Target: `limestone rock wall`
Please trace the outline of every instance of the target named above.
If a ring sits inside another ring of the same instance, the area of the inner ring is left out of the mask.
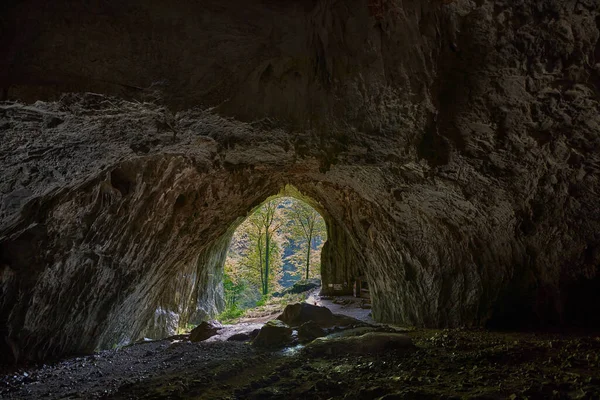
[[[134,2],[126,7],[111,1],[83,7],[62,0],[38,9],[32,0],[12,2],[2,17],[2,64],[0,82],[6,97],[23,99],[0,106],[0,333],[4,340],[2,352],[23,359],[56,356],[132,340],[149,332],[162,335],[172,319],[157,316],[156,310],[176,312],[179,325],[213,311],[219,306],[218,267],[231,229],[254,207],[290,183],[325,213],[331,235],[323,253],[325,282],[365,271],[373,294],[373,314],[378,320],[426,326],[598,325],[600,245],[599,169],[600,163],[600,28],[598,2],[558,0],[425,2],[421,1],[295,1],[209,2],[163,6],[155,2]],[[68,95],[55,102],[34,102],[38,98],[55,99],[64,91],[90,91],[118,96]],[[33,28],[36,12],[47,15]]]

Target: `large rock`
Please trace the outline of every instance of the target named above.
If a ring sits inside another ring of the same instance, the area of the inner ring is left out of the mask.
[[[250,334],[247,332],[243,332],[241,333],[237,333],[227,338],[227,341],[247,341],[251,339]]]
[[[209,338],[218,334],[218,332],[224,327],[217,321],[203,321],[191,331],[189,337],[190,341],[194,342],[198,342],[203,341]]]
[[[282,314],[276,318],[293,327],[297,327],[307,322],[312,321],[322,327],[329,327],[335,325],[336,320],[332,312],[326,307],[317,306],[306,303],[294,303],[286,306]]]
[[[383,332],[370,332],[362,335],[356,336],[335,337],[335,338],[324,337],[316,339],[305,347],[304,351],[312,355],[343,355],[348,354],[357,355],[361,355],[382,353],[390,351],[413,351],[415,347],[410,337],[403,334]]]
[[[271,320],[264,325],[252,343],[254,346],[266,348],[275,348],[282,347],[288,344],[292,341],[292,329],[287,325],[281,321],[277,320]]]
[[[300,342],[309,342],[317,338],[326,336],[326,331],[320,326],[315,322],[311,320],[302,324],[298,328],[298,338]]]

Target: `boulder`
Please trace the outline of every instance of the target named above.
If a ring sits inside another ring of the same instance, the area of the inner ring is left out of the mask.
[[[317,338],[321,337],[326,336],[325,330],[319,326],[316,322],[312,321],[308,321],[301,325],[298,329],[298,337],[300,341],[304,343],[309,342]]]
[[[217,334],[219,330],[223,327],[218,321],[203,321],[196,327],[190,332],[190,341],[194,342],[198,342],[203,341]]]
[[[250,332],[249,333],[250,338],[253,339],[257,337],[260,332],[260,329],[255,329]]]
[[[315,306],[307,303],[297,303],[286,306],[286,307],[281,315],[276,318],[293,327],[297,327],[309,321],[313,321],[321,327],[329,327],[336,324],[336,319],[332,312],[326,307]]]
[[[292,341],[292,329],[285,323],[279,320],[271,320],[264,325],[253,342],[254,346],[266,348],[275,348],[284,346]]]
[[[233,335],[228,338],[227,337],[227,341],[247,341],[251,339],[250,334],[247,332],[241,332],[243,333],[238,333]]]
[[[409,336],[403,334],[383,332],[371,332],[359,336],[341,337],[334,338],[324,337],[316,339],[305,347],[303,351],[309,354],[317,356],[322,355],[342,355],[346,354],[359,355],[383,353],[388,351],[397,350],[403,350],[410,351],[416,348]]]

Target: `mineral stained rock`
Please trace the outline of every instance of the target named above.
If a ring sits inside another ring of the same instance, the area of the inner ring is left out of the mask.
[[[76,3],[58,0],[49,8],[33,0],[8,2],[0,26],[0,96],[9,100],[0,106],[0,359],[41,359],[109,347],[145,337],[168,336],[176,328],[207,319],[224,306],[220,277],[228,243],[234,228],[253,207],[283,190],[303,198],[323,214],[329,229],[322,256],[323,294],[351,291],[354,276],[367,276],[375,320],[423,326],[599,325],[600,290],[600,105],[600,22],[597,1],[527,0],[386,1],[352,0],[337,3],[323,0],[267,2],[231,0],[185,1],[167,5],[158,1]]]

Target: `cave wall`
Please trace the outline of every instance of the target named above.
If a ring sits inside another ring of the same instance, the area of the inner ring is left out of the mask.
[[[529,326],[598,324],[599,236],[600,56],[598,3],[591,1],[430,1],[264,1],[166,5],[135,1],[126,6],[110,1],[81,4],[67,0],[51,2],[10,1],[1,17],[1,85],[7,98],[21,100],[0,105],[0,154],[3,166],[0,184],[0,334],[5,338],[2,353],[32,359],[93,350],[164,329],[157,309],[177,311],[178,319],[191,320],[219,305],[219,289],[207,280],[218,264],[232,226],[262,201],[290,183],[326,212],[331,236],[324,249],[324,277],[337,280],[364,269],[373,295],[373,314],[376,320],[423,326]],[[90,91],[116,96],[60,94]]]

